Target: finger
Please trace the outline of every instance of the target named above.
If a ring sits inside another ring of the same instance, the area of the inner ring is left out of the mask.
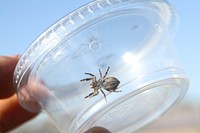
[[[0,99],[2,98],[6,98],[14,94],[15,92],[15,90],[13,84],[13,73],[16,65],[18,61],[20,56],[0,56]]]
[[[105,128],[101,127],[93,127],[91,128],[84,133],[112,133],[110,131]]]
[[[9,98],[1,100],[0,101],[0,133],[4,133],[13,129],[21,124],[37,115],[38,114],[28,112],[19,105],[16,94],[15,94]]]

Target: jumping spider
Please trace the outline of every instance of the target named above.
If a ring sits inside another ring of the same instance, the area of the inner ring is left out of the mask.
[[[110,68],[111,67],[108,67],[103,77],[102,76],[101,70],[99,69],[100,78],[97,80],[95,75],[94,75],[90,73],[86,73],[84,74],[89,75],[92,77],[90,78],[86,78],[79,81],[83,82],[81,81],[87,81],[91,80],[90,86],[92,90],[93,88],[93,92],[86,96],[85,98],[90,98],[95,96],[98,95],[99,91],[100,88],[100,90],[103,94],[106,101],[106,96],[103,90],[102,89],[102,88],[110,92],[122,92],[120,91],[116,91],[117,88],[120,83],[120,82],[117,78],[113,77],[106,77]]]

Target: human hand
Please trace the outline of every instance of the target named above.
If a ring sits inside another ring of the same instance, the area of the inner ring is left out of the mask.
[[[18,102],[16,92],[15,94],[15,89],[13,85],[13,73],[16,65],[20,57],[21,56],[0,56],[0,133],[4,133],[11,130],[29,120],[37,115],[38,114],[29,112],[22,108]],[[95,127],[91,128],[87,131],[84,133],[109,133],[111,132],[106,129],[101,127]]]
[[[0,133],[3,133],[11,130],[32,118],[37,115],[36,113],[32,113],[27,111],[20,106],[18,102],[17,97],[15,93],[15,89],[13,85],[13,73],[16,65],[20,57],[21,56],[0,56]]]

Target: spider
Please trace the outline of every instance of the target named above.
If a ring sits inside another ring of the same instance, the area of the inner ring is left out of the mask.
[[[99,69],[100,78],[97,80],[95,75],[94,75],[90,73],[85,73],[86,75],[90,75],[91,77],[92,78],[87,78],[80,80],[81,82],[84,81],[89,81],[91,80],[90,86],[92,90],[93,88],[93,92],[86,96],[85,98],[90,98],[95,96],[99,94],[99,89],[103,94],[106,101],[106,96],[103,90],[102,89],[102,88],[110,92],[122,92],[120,91],[116,91],[117,88],[120,83],[120,82],[117,78],[113,77],[106,77],[110,68],[111,67],[108,67],[103,77],[102,76],[101,70]]]

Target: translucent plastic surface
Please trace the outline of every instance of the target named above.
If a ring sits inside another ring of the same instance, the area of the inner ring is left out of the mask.
[[[83,7],[66,16],[53,25],[38,38],[23,55],[16,68],[14,76],[14,83],[17,89],[19,101],[23,107],[30,111],[37,111],[44,110],[52,119],[61,132],[84,132],[89,128],[95,126],[101,126],[106,128],[113,132],[123,132],[125,133],[134,131],[160,116],[175,104],[182,99],[188,87],[188,80],[177,58],[175,49],[172,40],[172,35],[175,29],[176,19],[176,14],[166,1],[151,1],[122,0],[98,0]],[[115,77],[121,82],[116,90],[121,92],[110,92],[106,90],[101,85],[98,89],[99,93],[95,96],[90,98],[84,98],[97,89],[89,83],[94,80],[94,76],[96,76],[96,82],[100,77],[99,68],[104,76],[108,67],[110,68],[105,78],[108,77]],[[100,89],[106,94],[106,100]],[[79,81],[87,77],[87,81]]]

